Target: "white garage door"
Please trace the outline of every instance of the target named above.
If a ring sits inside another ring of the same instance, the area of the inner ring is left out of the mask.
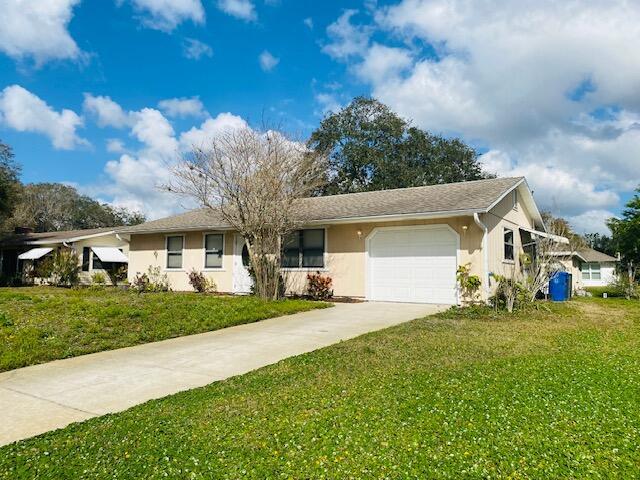
[[[426,228],[384,228],[375,231],[369,239],[368,276],[368,296],[370,300],[383,301],[452,304],[456,303],[457,239],[455,233],[445,226]]]

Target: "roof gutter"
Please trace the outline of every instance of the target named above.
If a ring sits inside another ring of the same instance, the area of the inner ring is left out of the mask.
[[[483,231],[482,244],[481,243],[483,254],[483,283],[487,302],[490,294],[489,275],[489,262],[488,239],[488,229],[486,225],[480,220],[478,213],[474,213],[473,216],[474,221],[479,228]]]

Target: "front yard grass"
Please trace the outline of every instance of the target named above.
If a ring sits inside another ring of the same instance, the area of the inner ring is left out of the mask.
[[[174,292],[141,294],[110,288],[67,289],[48,287],[0,288],[0,372],[42,362],[204,332],[325,306],[326,304],[297,300],[266,302],[250,296],[236,297]]]
[[[414,321],[290,359],[245,375],[141,405],[121,413],[98,418],[0,448],[0,478],[177,478],[202,479],[225,478],[399,478],[638,478],[640,474],[640,303],[617,299],[587,299],[509,315],[482,309],[454,311]]]

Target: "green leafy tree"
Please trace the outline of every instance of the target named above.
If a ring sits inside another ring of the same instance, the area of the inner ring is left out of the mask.
[[[640,264],[640,186],[634,196],[626,205],[625,209],[622,213],[622,218],[610,218],[607,224],[612,233],[612,243],[616,251],[620,252],[623,267],[630,272],[632,277],[635,278],[637,269]]]
[[[145,221],[144,215],[121,208],[116,208],[110,205],[99,202],[87,196],[79,194],[74,187],[58,183],[29,184],[24,186],[12,217],[8,223],[9,227],[22,226],[32,227],[38,232],[107,227],[138,224]]]
[[[317,130],[312,133],[308,143],[310,148],[329,157],[330,167],[326,185],[318,194],[333,194],[428,185],[480,179],[491,177],[483,171],[479,162],[477,152],[458,139],[448,139],[425,131],[413,126],[380,102],[371,98],[357,97],[345,108],[324,118]]]
[[[15,161],[13,152],[10,146],[0,141],[0,224],[3,224],[12,214],[18,199],[21,185],[19,180],[20,168]]]
[[[616,256],[617,253],[612,237],[598,233],[588,233],[584,235],[584,237],[586,243],[589,247],[612,256]]]

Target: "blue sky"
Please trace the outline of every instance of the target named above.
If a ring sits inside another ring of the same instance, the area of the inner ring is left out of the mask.
[[[155,217],[179,211],[184,205],[154,187],[166,177],[166,166],[187,144],[229,124],[259,125],[263,119],[302,137],[311,133],[327,110],[339,108],[357,94],[374,95],[419,126],[438,133],[460,136],[482,152],[484,167],[501,175],[526,175],[540,205],[568,218],[579,231],[606,231],[603,220],[618,213],[640,181],[640,101],[636,95],[640,77],[640,60],[626,52],[639,37],[640,7],[621,1],[591,0],[559,6],[551,0],[471,3],[461,0],[330,1],[310,2],[287,0],[8,0],[0,30],[0,138],[14,148],[25,182],[55,181],[73,183],[82,191],[100,199],[136,209]]]

